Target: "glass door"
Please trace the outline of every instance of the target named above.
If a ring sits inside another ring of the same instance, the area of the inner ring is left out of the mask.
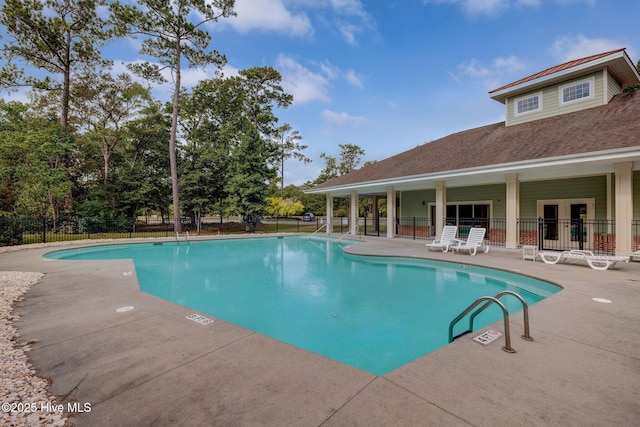
[[[543,218],[543,247],[549,249],[554,249],[563,250],[584,248],[582,249],[588,249],[592,246],[590,229],[591,225],[589,220],[592,220],[595,208],[595,203],[593,199],[567,199],[565,200],[558,200],[538,201],[538,216]]]

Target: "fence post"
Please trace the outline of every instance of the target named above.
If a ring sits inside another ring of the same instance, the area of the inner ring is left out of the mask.
[[[584,230],[583,218],[579,218],[578,223],[578,234],[579,248],[580,250],[584,250],[584,243],[583,228]]]
[[[542,217],[538,217],[538,247],[539,251],[544,249],[543,245],[544,221]]]
[[[42,218],[42,243],[46,243],[46,218]]]
[[[413,222],[412,230],[413,234],[413,240],[416,240],[416,218],[415,216],[412,218]]]

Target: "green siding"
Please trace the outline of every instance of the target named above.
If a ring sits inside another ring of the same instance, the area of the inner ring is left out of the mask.
[[[429,203],[435,202],[435,190],[422,190],[420,191],[408,191],[402,192],[399,216],[404,217],[429,217],[428,208]],[[421,205],[424,200],[425,204]]]
[[[472,202],[483,202],[487,201],[492,203],[490,215],[493,218],[506,218],[506,184],[495,184],[491,185],[478,186],[459,188],[447,188],[447,203]]]
[[[589,177],[520,183],[520,218],[537,218],[537,200],[595,198],[595,219],[606,219],[607,203],[606,196],[607,192],[606,183],[606,175]],[[492,203],[492,209],[490,214],[492,218],[506,218],[506,184],[495,184],[493,185],[453,188],[447,188],[447,202],[452,203],[488,201]],[[435,190],[402,192],[401,199],[400,215],[404,217],[429,217],[428,205],[435,202]],[[634,195],[633,200],[633,215],[635,219],[640,219],[640,171],[635,171],[633,178]],[[421,205],[424,200],[425,206]],[[612,200],[612,210],[614,205]]]
[[[595,198],[595,219],[606,219],[606,175],[589,177],[559,180],[554,180],[534,182],[522,182],[520,185],[520,218],[537,218],[537,200],[564,199],[578,199]]]
[[[505,198],[506,192],[506,188],[505,184],[497,184],[493,185],[477,186],[461,188],[447,188],[447,203],[476,202],[489,202],[492,204],[491,217],[500,218],[506,218],[506,203]],[[422,191],[410,191],[402,192],[401,199],[401,211],[400,216],[405,217],[429,217],[428,205],[435,203],[435,190],[424,190]],[[425,203],[424,207],[422,204],[423,200]]]
[[[614,96],[618,94],[622,93],[622,88],[620,85],[611,75],[607,74],[607,93],[606,102],[607,102]]]
[[[507,117],[507,125],[514,125],[577,111],[605,104],[604,95],[605,88],[603,71],[599,71],[594,73],[589,74],[554,85],[542,89],[542,107],[542,111],[529,113],[518,116],[515,115],[515,100],[541,92],[539,89],[528,93],[508,98],[506,111]],[[571,83],[591,78],[595,78],[594,91],[593,97],[582,101],[561,105],[560,102],[560,86],[564,86]],[[607,87],[607,91],[613,88]]]

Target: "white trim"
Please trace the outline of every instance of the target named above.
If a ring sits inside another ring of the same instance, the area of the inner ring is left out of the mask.
[[[530,94],[516,98],[514,98],[514,117],[538,112],[543,111],[543,92],[541,91],[536,93]],[[525,100],[532,99],[534,98],[538,98],[538,106],[536,109],[526,110],[528,111],[519,112],[518,107],[518,102]]]
[[[565,204],[564,208],[571,204],[587,204],[587,220],[595,220],[595,198],[567,198],[565,199],[537,199],[537,216],[542,217],[544,213],[543,210],[543,206],[546,204],[559,204],[557,205]],[[569,212],[564,212],[559,208],[559,215],[558,219],[569,219],[569,215],[564,218],[562,216],[563,212],[566,216]]]
[[[609,75],[608,68],[604,68],[602,73],[603,77],[602,82],[603,80],[603,105],[608,103],[609,101],[609,96],[608,98],[609,92]]]
[[[401,184],[430,182],[473,177],[480,175],[491,175],[511,173],[519,173],[544,168],[565,168],[586,163],[599,162],[614,163],[618,161],[634,161],[640,158],[640,150],[637,146],[627,148],[551,157],[542,159],[527,160],[465,169],[452,170],[420,175],[403,176],[373,181],[360,182],[325,188],[304,190],[306,194],[323,194],[348,191],[356,188],[362,190],[372,187],[393,185],[396,187]]]
[[[595,218],[595,198],[578,198],[574,199],[541,199],[537,200],[537,217],[539,218],[544,216],[544,205],[558,205],[558,219],[562,220],[566,220],[570,219],[570,205],[575,204],[585,204],[587,209],[587,221],[593,221]],[[570,232],[570,228],[564,228],[558,227],[558,240],[563,241],[568,244],[571,244],[571,236],[566,234]],[[593,248],[593,233],[590,229],[591,226],[589,222],[586,226],[586,232],[587,240],[584,242],[588,248]]]
[[[576,66],[543,76],[533,80],[527,81],[515,86],[511,86],[496,92],[489,92],[492,99],[502,102],[507,98],[509,93],[520,91],[527,87],[533,87],[567,77],[573,74],[577,74],[601,65],[605,65],[609,62],[622,58],[627,63],[630,71],[640,78],[640,74],[632,63],[625,50],[620,51],[604,57],[584,63],[580,65]]]
[[[562,85],[558,87],[559,105],[562,106],[569,105],[594,98],[595,86],[595,77],[592,77],[576,81]],[[587,96],[567,101],[564,100],[564,91],[565,89],[584,84],[585,83],[589,83],[589,95]]]
[[[489,205],[489,218],[486,219],[490,220],[493,216],[493,200],[475,200],[473,201],[447,201],[445,204],[445,212],[447,206],[472,205],[472,206],[479,205]],[[434,206],[436,206],[436,202],[427,202],[427,216],[431,219],[431,211]],[[458,215],[458,208],[456,211],[456,215]]]

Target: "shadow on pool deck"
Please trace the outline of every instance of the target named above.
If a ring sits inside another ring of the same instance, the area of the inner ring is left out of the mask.
[[[640,422],[640,263],[622,263],[611,271],[595,271],[584,265],[550,264],[522,260],[520,251],[492,248],[491,253],[474,256],[426,251],[423,242],[369,238],[364,244],[347,247],[352,254],[420,257],[492,267],[533,276],[562,285],[564,290],[529,308],[533,343],[519,339],[524,326],[519,312],[511,316],[513,355],[502,351],[503,337],[484,347],[471,339],[488,328],[504,331],[500,321],[380,377],[219,320],[205,326],[184,318],[194,311],[139,291],[132,261],[63,261],[42,259],[51,248],[13,251],[0,254],[0,270],[46,272],[42,283],[33,286],[17,310],[24,315],[16,325],[27,340],[38,339],[28,356],[41,377],[51,377],[53,393],[70,401],[89,403],[92,411],[75,414],[70,420],[78,426],[206,425],[239,426],[445,425],[504,426],[637,426]],[[592,301],[595,296],[613,301],[609,304]],[[122,306],[135,306],[130,312],[115,312]]]

